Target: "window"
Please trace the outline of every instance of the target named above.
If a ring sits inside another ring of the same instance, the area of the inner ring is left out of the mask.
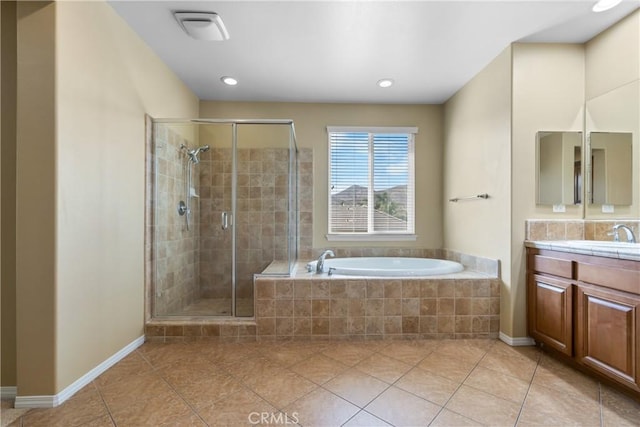
[[[400,239],[414,234],[414,136],[417,132],[417,128],[360,128],[328,127],[329,143],[329,233],[328,238],[336,240],[341,237],[350,238],[358,236],[375,236]]]

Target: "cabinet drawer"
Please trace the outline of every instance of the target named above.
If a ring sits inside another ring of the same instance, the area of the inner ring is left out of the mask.
[[[614,289],[636,294],[640,294],[640,270],[629,270],[621,268],[585,263],[579,263],[577,269],[577,278],[579,281],[603,286]]]
[[[530,265],[533,271],[540,273],[544,273],[570,279],[574,279],[574,262],[570,260],[539,255],[530,255]]]

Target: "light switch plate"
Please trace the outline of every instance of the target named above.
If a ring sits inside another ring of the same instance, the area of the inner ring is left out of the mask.
[[[602,205],[602,213],[614,213],[614,205]]]
[[[566,206],[563,204],[556,204],[558,205],[553,205],[553,212],[556,213],[562,213],[566,212]]]

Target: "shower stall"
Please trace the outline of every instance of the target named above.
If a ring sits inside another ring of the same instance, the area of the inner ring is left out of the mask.
[[[151,123],[152,132],[148,143],[147,180],[149,200],[147,204],[148,237],[148,280],[150,316],[154,318],[201,317],[205,316],[250,317],[254,316],[254,274],[287,276],[292,273],[297,257],[298,229],[297,183],[298,155],[294,126],[292,120],[234,120],[202,119],[186,120],[154,119]]]

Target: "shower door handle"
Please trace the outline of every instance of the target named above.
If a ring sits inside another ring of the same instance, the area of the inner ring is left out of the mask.
[[[228,228],[231,222],[230,219],[230,215],[229,213],[225,211],[226,212],[222,212],[221,217],[221,226],[223,230],[229,229]]]

